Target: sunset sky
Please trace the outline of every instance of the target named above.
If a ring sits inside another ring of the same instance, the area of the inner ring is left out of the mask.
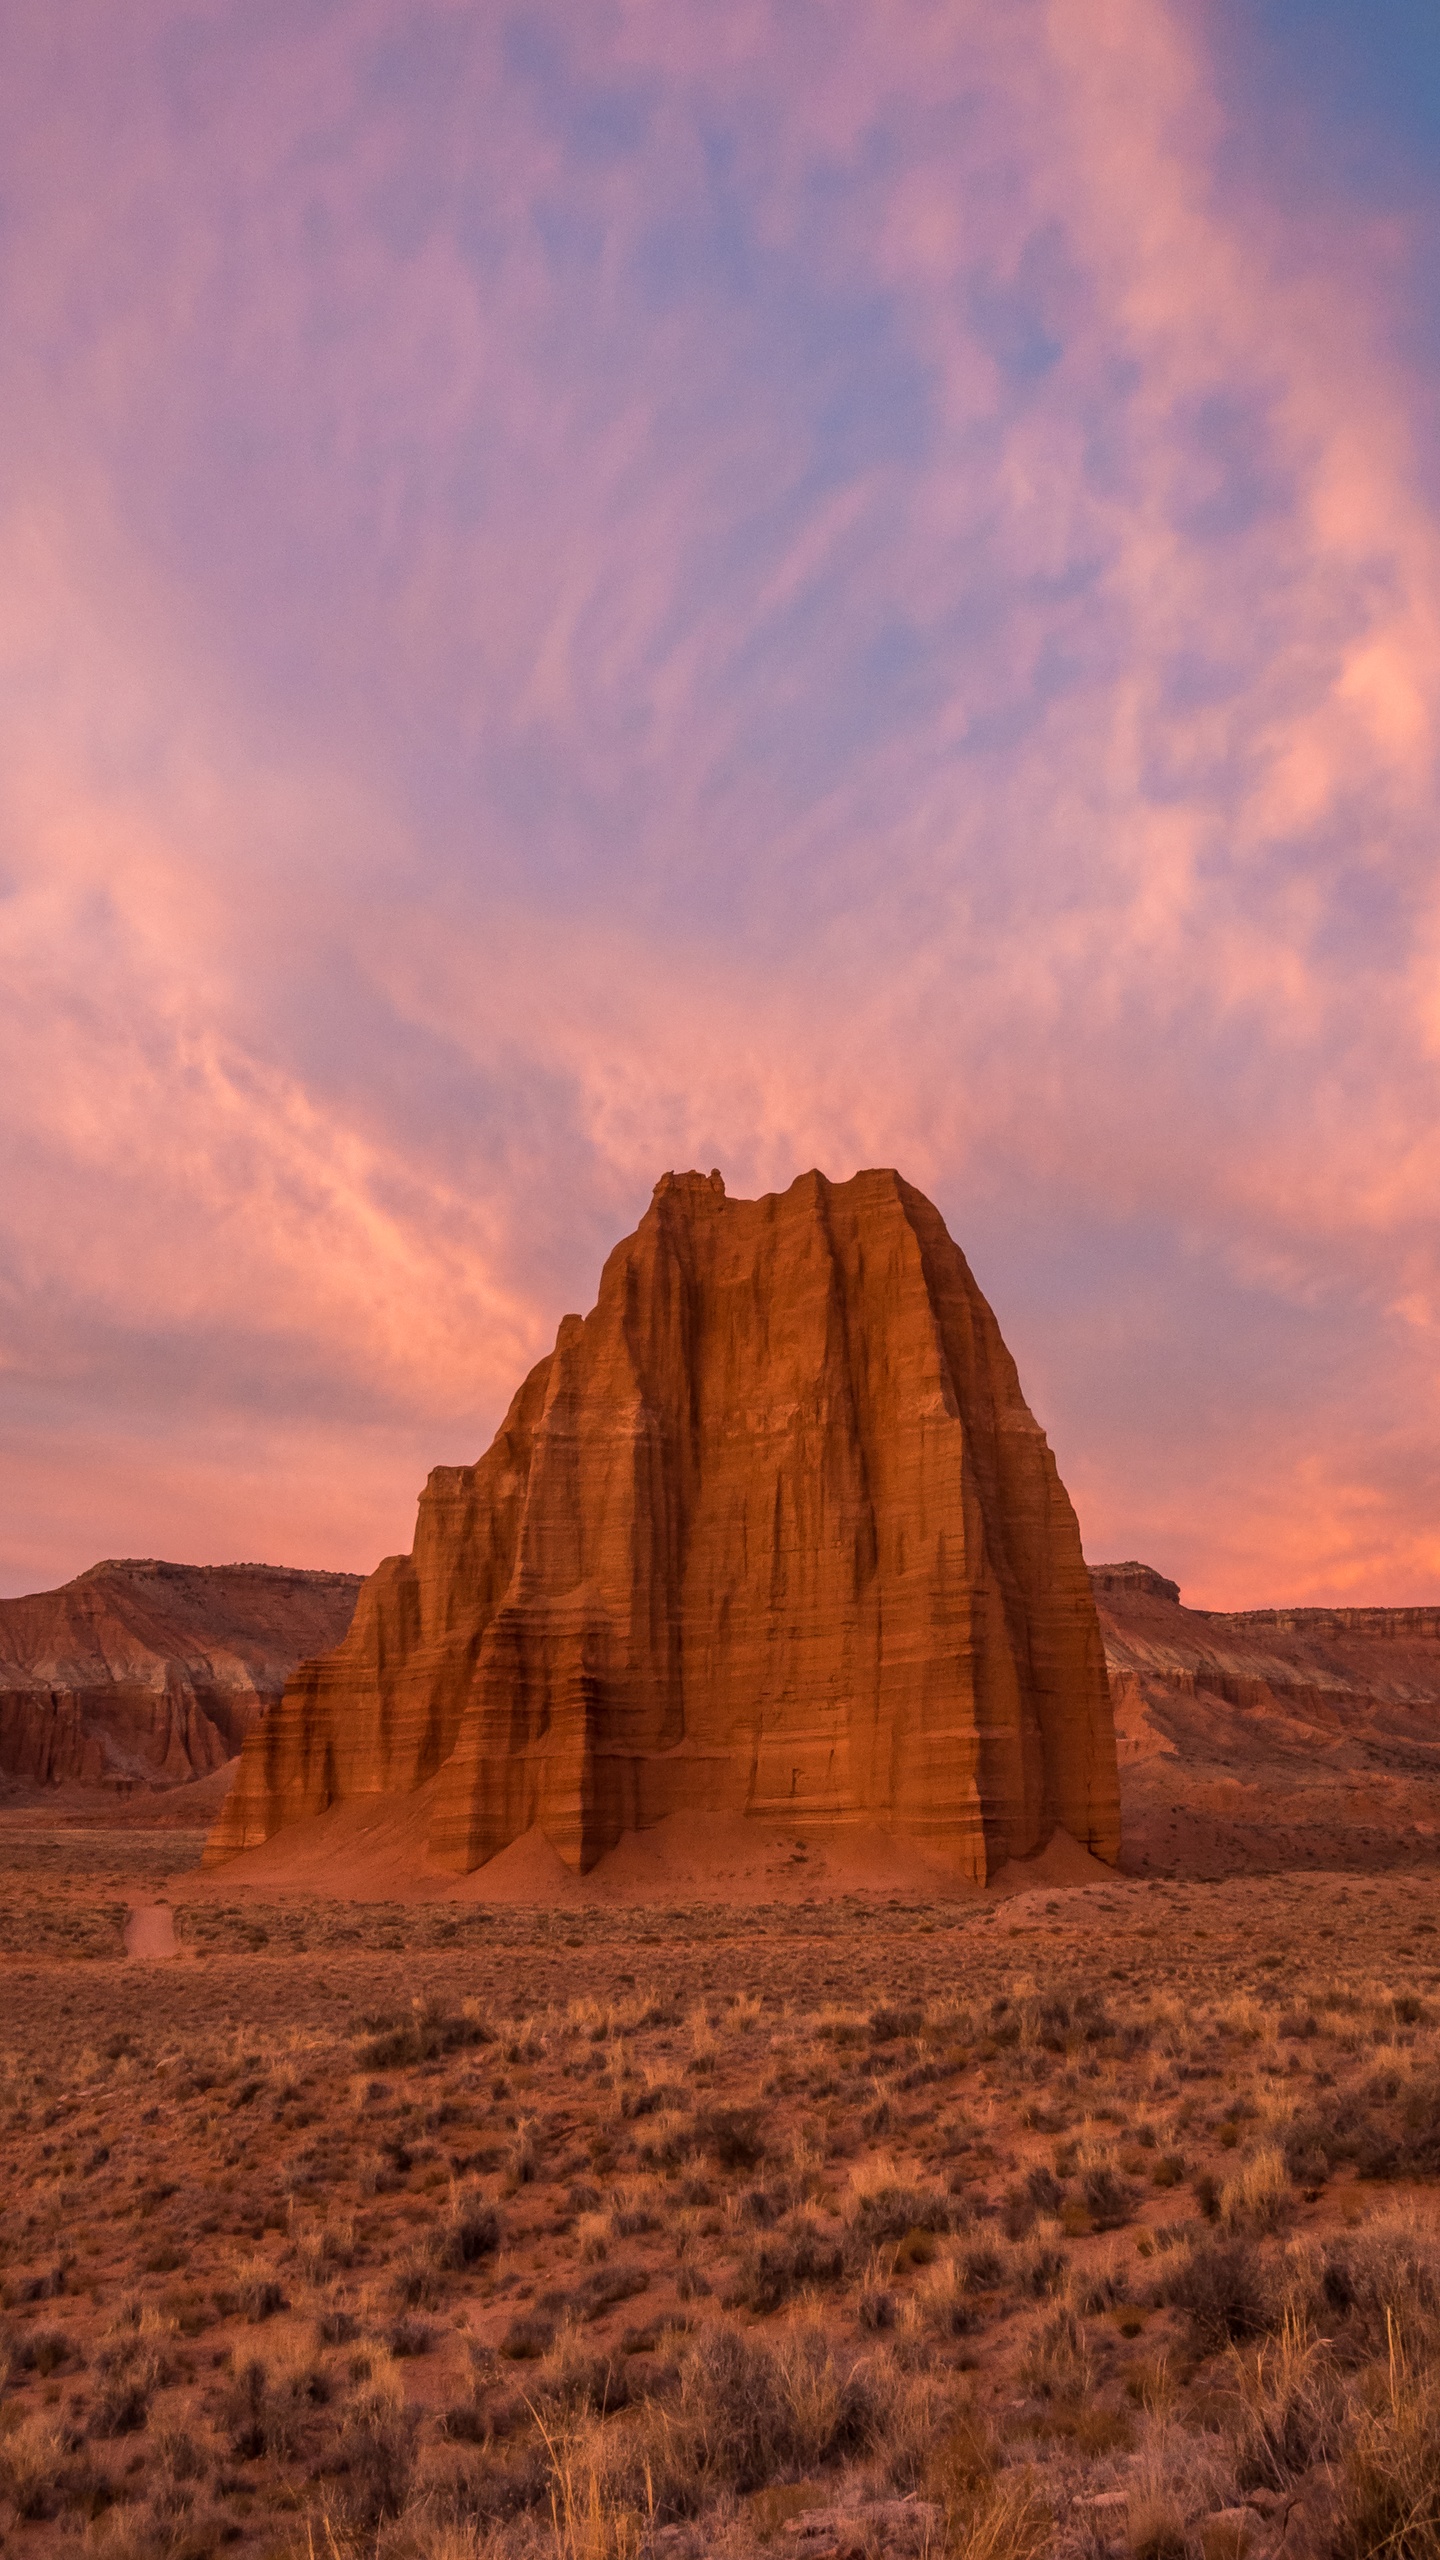
[[[407,1545],[429,1465],[472,1458],[665,1169],[719,1165],[733,1194],[893,1163],[935,1198],[995,1308],[1097,1559],[1142,1556],[1202,1605],[1440,1598],[1440,14],[1426,0],[462,0],[11,0],[0,112],[0,1591],[40,1589],[109,1554],[360,1567]]]

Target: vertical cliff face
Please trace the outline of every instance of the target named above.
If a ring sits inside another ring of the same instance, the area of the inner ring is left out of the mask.
[[[587,1869],[625,1832],[691,1807],[818,1826],[882,1825],[976,1880],[1064,1827],[1104,1857],[1118,1854],[1118,1798],[1104,1656],[1074,1515],[990,1311],[934,1207],[894,1172],[874,1171],[837,1186],[811,1173],[778,1197],[732,1202],[717,1175],[665,1176],[638,1230],[609,1256],[593,1314],[567,1318],[478,1465],[431,1474],[411,1557],[388,1560],[365,1586],[347,1642],[299,1671],[253,1735],[209,1855],[224,1856],[337,1801],[435,1779],[431,1853],[444,1868],[469,1870],[537,1823],[574,1868]]]

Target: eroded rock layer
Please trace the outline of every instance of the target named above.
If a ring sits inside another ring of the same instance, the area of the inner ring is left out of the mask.
[[[55,1591],[0,1601],[0,1776],[32,1784],[170,1787],[204,1775],[234,1757],[265,1707],[279,1700],[287,1676],[303,1656],[338,1641],[350,1623],[360,1576],[253,1565],[194,1567],[153,1560],[113,1560],[96,1565]]]
[[[1220,1614],[1183,1607],[1177,1585],[1146,1566],[1096,1566],[1092,1574],[1106,1646],[1120,1760],[1127,1866],[1208,1876],[1313,1866],[1373,1871],[1440,1856],[1440,1608],[1292,1608]]]
[[[593,1314],[567,1317],[478,1465],[435,1470],[422,1496],[413,1554],[387,1560],[365,1586],[346,1643],[301,1670],[252,1736],[209,1856],[260,1843],[284,1824],[363,1794],[409,1790],[435,1777],[430,1854],[445,1869],[470,1870],[536,1825],[583,1872],[628,1832],[696,1807],[807,1826],[883,1825],[975,1880],[1063,1828],[1108,1859],[1119,1850],[1115,1759],[1103,1651],[1074,1515],[989,1308],[933,1206],[893,1171],[873,1171],[836,1186],[812,1172],[780,1196],[730,1201],[718,1175],[664,1176],[639,1229],[609,1256]]]

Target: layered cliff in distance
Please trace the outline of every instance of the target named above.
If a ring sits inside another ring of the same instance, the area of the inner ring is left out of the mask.
[[[1127,1866],[1209,1875],[1311,1866],[1377,1869],[1440,1857],[1440,1608],[1294,1608],[1218,1614],[1184,1608],[1176,1585],[1145,1565],[1129,1563],[1091,1570],[1108,1659],[1120,1765]]]
[[[444,1871],[469,1872],[533,1829],[583,1874],[626,1834],[696,1812],[831,1834],[877,1830],[913,1845],[957,1880],[978,1881],[1063,1830],[1107,1860],[1119,1850],[1115,1756],[1102,1646],[1074,1514],[990,1311],[936,1210],[894,1171],[867,1171],[840,1185],[808,1173],[781,1195],[731,1201],[718,1174],[665,1175],[638,1229],[607,1260],[594,1313],[567,1317],[478,1464],[435,1470],[422,1496],[413,1554],[387,1560],[366,1585],[345,1644],[299,1671],[254,1733],[206,1856],[212,1863],[336,1805],[429,1787],[429,1857]]]
[[[264,1709],[280,1698],[288,1675],[302,1657],[340,1641],[350,1624],[361,1576],[256,1565],[194,1567],[153,1560],[111,1560],[96,1565],[55,1591],[0,1601],[0,1777],[34,1786],[96,1786],[114,1790],[174,1787],[212,1771],[235,1756]]]

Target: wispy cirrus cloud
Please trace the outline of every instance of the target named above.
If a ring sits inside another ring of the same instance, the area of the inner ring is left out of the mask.
[[[25,12],[3,135],[12,187],[0,282],[16,394],[0,432],[0,911],[3,1380],[13,1413],[8,1579],[45,1579],[108,1547],[213,1547],[364,1564],[405,1537],[419,1467],[472,1452],[667,1162],[721,1162],[734,1190],[895,1160],[935,1192],[991,1292],[1078,1498],[1090,1550],[1141,1547],[1213,1601],[1433,1589],[1440,906],[1433,852],[1438,530],[1413,438],[1429,387],[1402,352],[1405,227],[1326,191],[1278,200],[1236,145],[1235,30],[1152,0],[1035,0],[1007,12],[898,5],[474,9],[373,0],[270,17],[150,0],[125,23]]]

